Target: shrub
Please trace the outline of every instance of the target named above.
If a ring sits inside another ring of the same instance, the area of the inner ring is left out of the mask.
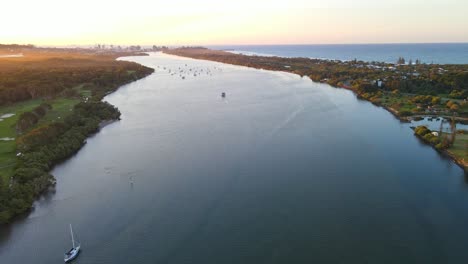
[[[434,136],[428,141],[433,145],[436,145],[440,143],[440,139],[438,137]]]
[[[408,110],[403,110],[399,111],[399,114],[402,116],[408,116],[412,115],[412,112]]]
[[[430,141],[434,136],[430,133],[428,133],[424,135],[423,138],[425,140],[429,142],[430,142]]]
[[[33,126],[33,125],[37,123],[39,119],[38,119],[37,115],[36,115],[31,112],[25,112],[20,115],[16,125],[16,129],[18,133],[22,133]]]
[[[451,105],[450,110],[455,112],[459,110],[459,106],[458,105],[454,103],[454,104]]]
[[[416,134],[422,137],[431,132],[426,126],[419,126],[415,128],[415,134]]]
[[[441,150],[445,149],[445,148],[443,143],[439,143],[435,145],[436,149]]]

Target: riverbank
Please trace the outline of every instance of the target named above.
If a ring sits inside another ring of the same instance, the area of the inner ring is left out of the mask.
[[[98,132],[105,123],[120,119],[120,110],[105,102],[101,101],[103,97],[115,91],[121,86],[150,75],[154,70],[136,63],[116,60],[119,56],[144,55],[137,53],[107,53],[103,55],[90,50],[70,51],[45,50],[27,50],[25,57],[1,61],[0,88],[1,100],[0,113],[11,115],[0,122],[0,136],[15,139],[0,142],[2,149],[0,153],[0,223],[7,223],[16,216],[28,211],[37,197],[55,183],[55,178],[48,172],[56,165],[78,152],[85,143],[87,137]],[[26,87],[32,82],[36,83],[35,90]],[[18,87],[13,92],[9,87]],[[27,88],[27,94],[21,91]],[[17,92],[18,96],[11,95]]]
[[[461,123],[468,123],[468,105],[465,99],[459,99],[468,95],[464,82],[468,80],[468,65],[398,65],[383,63],[369,63],[358,61],[345,62],[303,58],[288,58],[265,56],[249,56],[222,51],[195,47],[164,50],[164,53],[179,56],[213,61],[261,69],[287,72],[309,77],[313,81],[326,83],[332,86],[351,90],[359,97],[387,110],[400,121],[407,123],[423,116],[430,116],[443,118],[450,117]],[[464,157],[447,149],[448,156],[466,171],[466,167],[462,161]],[[451,79],[455,84],[451,85],[446,82]]]
[[[433,131],[429,129],[425,126],[420,126],[413,128],[414,133],[420,140],[427,144],[431,146],[437,151],[443,155],[449,157],[458,165],[464,170],[466,175],[468,175],[468,135],[466,130],[458,131],[455,135],[456,139],[450,134]],[[445,148],[441,147],[445,144],[450,144],[452,148]]]
[[[70,243],[69,223],[85,245],[79,263],[124,264],[135,262],[194,263],[210,261],[218,263],[270,263],[273,257],[278,263],[340,263],[345,259],[350,263],[381,263],[383,258],[389,263],[465,263],[468,259],[468,253],[464,248],[468,241],[467,219],[468,183],[460,168],[415,138],[407,124],[402,124],[385,111],[356,98],[353,94],[343,89],[334,89],[291,74],[259,70],[154,53],[149,56],[125,58],[156,69],[155,74],[120,88],[104,99],[121,110],[121,119],[87,140],[87,144],[72,158],[54,168],[51,173],[57,178],[56,188],[38,200],[31,214],[0,228],[0,263],[30,263],[41,264],[60,263],[62,254]],[[211,74],[186,75],[185,79],[173,74],[178,68],[200,72],[209,70]],[[220,97],[221,92],[226,92],[226,100]]]

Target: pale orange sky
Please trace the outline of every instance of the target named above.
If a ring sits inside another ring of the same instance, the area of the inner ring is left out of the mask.
[[[325,1],[307,0],[272,1],[260,0],[238,0],[231,3],[222,1],[204,0],[193,1],[183,0],[164,0],[103,1],[91,0],[65,1],[61,0],[24,0],[2,3],[0,19],[0,43],[31,43],[39,45],[65,45],[78,44],[82,45],[101,43],[126,45],[132,44],[185,45],[245,44],[309,44],[332,43],[399,43],[422,42],[468,42],[468,1],[456,0],[406,0],[381,1],[361,0],[329,0]]]

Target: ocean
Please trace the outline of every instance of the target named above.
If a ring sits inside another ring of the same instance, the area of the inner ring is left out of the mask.
[[[221,50],[227,50],[232,52],[241,53],[248,55],[258,55],[288,57],[303,57],[340,60],[352,60],[373,61],[395,63],[399,57],[404,57],[408,63],[411,58],[414,62],[417,58],[424,63],[449,64],[468,64],[468,43],[432,43],[428,44],[340,44],[318,45],[235,45],[209,46],[209,48]]]

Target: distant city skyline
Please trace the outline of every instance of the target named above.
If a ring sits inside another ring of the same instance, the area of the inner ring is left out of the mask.
[[[19,3],[10,1],[2,4],[0,43],[12,43],[44,45],[92,45],[98,43],[121,45],[139,44],[144,45],[216,45],[319,44],[410,43],[435,43],[468,42],[468,20],[465,16],[468,11],[468,2],[453,0],[440,1],[432,0],[404,0],[383,1],[357,0],[353,1],[339,0],[320,1],[314,0],[269,1],[263,0],[255,1],[239,0],[234,3],[223,3],[211,0],[188,1],[184,0],[162,1],[158,0],[112,1],[99,1],[83,0],[71,3],[67,1],[51,0],[35,1],[27,0]]]

